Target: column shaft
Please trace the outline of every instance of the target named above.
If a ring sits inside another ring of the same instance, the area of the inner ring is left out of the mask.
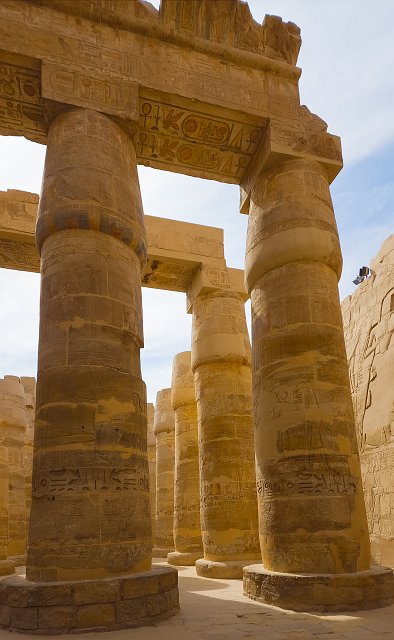
[[[174,536],[175,552],[168,554],[168,561],[173,564],[180,565],[193,565],[201,556],[203,551],[201,535],[200,516],[199,468],[198,441],[197,410],[194,385],[194,378],[191,368],[191,352],[183,352],[176,355],[173,362],[171,394],[171,401],[175,416],[175,461],[174,504]]]
[[[171,389],[163,389],[157,393],[155,408],[154,429],[156,439],[156,539],[153,553],[154,557],[166,557],[174,548],[173,524],[174,512],[174,474],[175,452],[175,434],[174,413],[171,406]]]
[[[145,231],[134,149],[127,135],[105,115],[77,108],[59,115],[50,125],[47,151],[36,233],[37,243],[41,253],[41,290],[36,419],[33,470],[33,494],[30,523],[27,579],[49,581],[110,577],[149,569],[151,565],[151,535],[146,420],[146,393],[140,370],[140,349],[143,345],[141,290],[141,267],[145,254]]]
[[[251,394],[250,342],[248,337],[243,300],[239,294],[220,290],[198,295],[193,305],[192,362],[194,374],[198,414],[201,503],[201,524],[204,558],[196,563],[198,574],[214,577],[242,577],[242,567],[258,557],[257,509]]]
[[[26,504],[24,458],[24,443],[27,421],[24,390],[17,376],[5,376],[4,380],[0,380],[0,444],[8,450],[9,498],[8,517],[8,556],[15,559],[16,564],[25,564],[26,542]]]
[[[149,469],[150,493],[151,511],[152,539],[152,543],[155,547],[155,530],[156,508],[156,438],[154,432],[154,407],[153,403],[147,403],[147,427],[148,425],[147,440],[148,461]]]
[[[341,269],[341,254],[326,172],[316,161],[290,160],[277,165],[260,176],[252,192],[247,245],[245,277],[252,304],[253,384],[256,454],[260,525],[260,540],[263,564],[245,569],[245,593],[287,608],[325,610],[352,607],[356,601],[379,599],[390,578],[382,572],[377,577],[369,573],[370,553],[366,518],[337,283]],[[376,593],[367,592],[371,584],[376,585]]]

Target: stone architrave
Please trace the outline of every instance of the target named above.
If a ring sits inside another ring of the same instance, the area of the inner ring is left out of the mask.
[[[33,452],[34,430],[35,412],[36,390],[36,381],[34,377],[21,377],[20,379],[25,391],[25,398],[27,421],[24,444],[24,462],[25,480],[26,502],[26,516],[28,522],[29,518],[31,505],[32,483],[32,472]]]
[[[173,522],[174,518],[174,481],[175,459],[175,429],[174,414],[171,404],[171,389],[167,388],[159,391],[156,397],[154,420],[154,431],[156,438],[156,537],[153,557],[162,557],[167,558],[168,553],[174,550]]]
[[[285,608],[300,610],[341,610],[379,606],[392,599],[392,572],[383,568],[370,568],[370,549],[341,315],[337,283],[341,273],[342,259],[326,171],[320,164],[312,160],[283,158],[267,168],[258,176],[250,195],[250,210],[245,268],[245,279],[252,303],[253,379],[255,437],[262,564],[248,567],[244,573],[245,595]]]
[[[9,476],[8,451],[7,447],[1,445],[0,450],[0,575],[2,576],[14,573],[15,564],[12,560],[7,559],[9,538]]]
[[[25,557],[26,551],[26,502],[24,456],[24,445],[27,420],[24,388],[17,376],[6,376],[0,380],[0,445],[8,449],[9,488],[8,527],[8,556],[17,565],[24,565],[26,561]]]
[[[175,565],[192,565],[201,557],[203,552],[201,535],[198,438],[197,407],[196,402],[193,373],[191,369],[191,351],[178,353],[173,360],[171,391],[171,401],[175,416],[175,470],[174,493],[174,537],[175,551],[168,554],[168,562]]]
[[[373,560],[378,563],[394,567],[394,487],[393,483],[394,465],[394,252],[394,235],[390,235],[383,244],[379,252],[370,264],[371,276],[364,280],[351,296],[347,297],[342,303],[346,350],[348,355],[350,379],[362,473]]]
[[[146,392],[140,369],[140,349],[143,345],[141,290],[141,270],[146,254],[145,230],[134,148],[127,133],[108,116],[88,109],[55,110],[50,126],[36,234],[41,260],[40,331],[38,354],[37,398],[33,466],[33,487],[28,546],[26,580],[18,577],[18,593],[25,588],[38,607],[38,629],[66,631],[99,627],[105,629],[127,627],[153,622],[174,614],[179,609],[176,570],[151,568],[151,525],[147,444]],[[27,610],[12,607],[8,596],[8,614],[13,628],[20,628]],[[7,596],[17,584],[8,578],[0,586]],[[54,592],[63,614],[52,620]],[[62,591],[57,589],[59,582],[68,584]]]
[[[156,438],[154,432],[154,407],[153,403],[147,403],[147,444],[148,458],[149,474],[150,490],[151,512],[152,536],[152,545],[155,546],[155,525],[156,503]]]
[[[259,558],[257,503],[255,473],[251,385],[251,354],[244,307],[245,297],[242,282],[234,288],[228,271],[215,272],[211,271],[198,273],[189,296],[189,310],[193,310],[191,363],[194,374],[198,416],[200,472],[200,493],[201,527],[204,556],[195,563],[198,575],[216,578],[242,578],[242,568]],[[231,270],[235,276],[242,276],[242,272]]]

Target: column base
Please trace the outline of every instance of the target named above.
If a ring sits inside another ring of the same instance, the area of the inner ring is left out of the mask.
[[[154,624],[175,615],[179,609],[178,578],[176,568],[153,566],[150,571],[121,577],[98,580],[74,581],[48,583],[30,582],[20,576],[13,576],[0,581],[0,628],[23,633],[43,635],[70,633],[82,633],[90,631],[108,631]]]
[[[14,574],[15,570],[15,563],[10,559],[7,559],[0,561],[0,576],[10,575]]]
[[[243,571],[244,567],[250,565],[251,560],[231,561],[212,561],[204,559],[200,559],[195,562],[197,576],[212,578],[235,579],[243,579]]]
[[[167,559],[168,554],[174,552],[174,548],[172,547],[156,547],[152,549],[152,557],[155,558],[163,558]]]
[[[176,551],[168,553],[167,559],[168,563],[177,566],[193,566],[200,557],[202,552],[201,553],[201,549],[199,552],[178,552]]]
[[[371,609],[387,606],[394,602],[394,592],[393,569],[385,567],[374,567],[367,571],[345,574],[294,574],[274,572],[265,569],[261,563],[245,567],[244,572],[243,585],[244,595],[254,600],[286,609],[297,611],[307,611],[330,612]]]

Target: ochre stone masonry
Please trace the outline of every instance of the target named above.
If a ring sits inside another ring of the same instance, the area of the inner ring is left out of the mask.
[[[153,557],[167,557],[168,553],[174,550],[173,522],[174,518],[174,482],[175,460],[175,429],[174,414],[171,404],[171,389],[167,388],[158,392],[156,398],[154,420],[154,431],[156,438],[156,509],[155,532],[155,545],[153,552]]]
[[[356,424],[356,430],[360,452],[362,474],[373,557],[376,563],[394,566],[394,488],[393,484],[394,464],[394,251],[394,234],[384,242],[371,264],[372,276],[363,281],[352,295],[347,297],[342,304],[346,348],[349,362],[350,380]]]
[[[251,193],[245,276],[252,303],[253,377],[255,437],[262,565],[245,569],[245,593],[268,602],[298,609],[306,606],[312,609],[344,609],[354,603],[352,588],[360,577],[357,606],[373,606],[382,597],[391,575],[383,569],[370,573],[370,550],[352,405],[337,283],[341,272],[341,254],[326,173],[317,162],[301,160],[282,160],[260,174]],[[341,589],[336,589],[336,579],[327,576],[341,576]],[[288,591],[293,589],[298,593],[295,598]],[[377,590],[366,588],[374,583]]]
[[[24,445],[24,462],[25,480],[26,502],[26,513],[27,519],[29,518],[31,505],[32,483],[32,470],[33,452],[34,430],[36,391],[36,381],[34,377],[21,377],[20,381],[24,388],[25,392],[26,416],[27,420]]]
[[[197,410],[193,374],[191,368],[191,351],[178,353],[173,360],[171,391],[171,402],[175,417],[175,469],[174,492],[174,537],[175,551],[168,554],[168,562],[177,565],[192,565],[203,555],[200,520],[200,497]]]
[[[193,313],[192,367],[195,377],[199,429],[201,522],[204,556],[197,561],[197,572],[217,577],[239,575],[243,565],[259,560],[251,398],[252,381],[262,564],[246,567],[244,585],[247,596],[287,608],[329,610],[380,606],[392,599],[392,571],[370,568],[370,550],[337,286],[342,261],[328,185],[342,168],[340,138],[328,133],[326,123],[300,104],[297,61],[301,40],[298,26],[268,15],[261,26],[254,21],[246,4],[238,0],[162,0],[159,11],[141,0],[6,0],[0,3],[0,134],[19,135],[48,145],[35,239],[41,259],[41,301],[32,498],[26,580],[19,579],[15,606],[15,578],[6,578],[1,586],[0,626],[43,633],[144,624],[153,616],[171,616],[177,609],[175,569],[168,568],[170,587],[151,566],[152,545],[145,386],[141,378],[139,352],[143,345],[140,285],[187,292],[187,310]],[[252,305],[252,373],[243,304],[246,297],[240,272],[225,267],[222,232],[154,220],[147,240],[136,170],[136,163],[240,185],[240,211],[250,215],[245,274]],[[38,271],[37,253],[31,238],[37,199],[0,195],[0,266]],[[174,421],[160,399],[156,408],[157,466],[156,547],[173,551]],[[374,330],[365,356],[385,368],[389,343],[379,338],[389,324],[387,294]],[[375,445],[387,447],[387,421],[374,427],[369,404],[361,428],[364,461]],[[16,471],[16,448],[23,453],[24,435],[20,434],[10,465],[9,517],[26,496],[14,479],[25,474],[23,460]],[[137,587],[140,573],[153,582],[155,606],[128,597],[126,583]],[[378,397],[373,366],[367,386],[359,379],[356,394]],[[89,602],[76,602],[75,593],[88,581]],[[379,459],[364,464],[387,464]],[[51,606],[56,588],[56,611]]]
[[[259,556],[252,411],[251,382],[251,355],[245,315],[243,294],[232,290],[203,286],[192,302],[193,321],[192,336],[192,368],[194,373],[198,416],[200,462],[200,491],[201,525],[204,555],[196,564],[197,574],[209,577],[241,578],[243,566],[257,560]]]
[[[17,376],[7,376],[0,380],[0,445],[8,451],[8,471],[9,483],[8,506],[8,543],[7,556],[17,564],[21,565],[25,564],[26,542],[26,502],[24,456],[24,446],[27,421],[24,387]]]
[[[147,403],[147,442],[148,462],[149,470],[150,492],[151,515],[152,533],[152,543],[155,547],[155,536],[156,504],[156,438],[154,432],[154,405],[151,403]]]

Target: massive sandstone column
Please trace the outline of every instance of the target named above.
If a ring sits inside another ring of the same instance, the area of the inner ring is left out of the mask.
[[[151,570],[151,530],[145,386],[140,373],[140,349],[143,344],[141,296],[141,266],[145,260],[145,231],[134,149],[127,134],[109,118],[99,113],[82,109],[61,112],[50,124],[47,151],[36,233],[37,244],[41,255],[41,290],[37,393],[33,470],[33,487],[27,563],[27,581],[18,586],[19,592],[28,586],[29,596],[18,600],[22,609],[13,607],[8,596],[9,613],[12,628],[58,630],[122,627],[154,621],[177,611],[176,572],[168,568]],[[30,627],[22,626],[29,612],[22,608],[34,600],[35,604]],[[8,577],[0,586],[11,594],[14,583]],[[0,624],[4,624],[4,612],[0,612]],[[48,606],[56,601],[62,608]],[[60,590],[55,583],[66,582]]]
[[[175,416],[175,470],[174,493],[174,535],[175,551],[168,554],[168,562],[177,565],[193,565],[202,555],[202,547],[200,515],[199,466],[197,412],[194,384],[194,378],[191,368],[191,351],[178,353],[173,360],[171,391],[171,401]]]
[[[390,577],[385,571],[370,572],[370,552],[350,389],[337,284],[341,269],[341,253],[325,168],[313,161],[295,159],[281,162],[260,175],[251,193],[245,276],[252,304],[253,382],[255,432],[262,563],[245,569],[245,591],[247,595],[287,608],[335,609],[378,605],[386,586],[389,597]]]
[[[259,558],[257,510],[251,395],[251,361],[250,344],[246,324],[243,298],[241,293],[219,287],[202,287],[197,295],[193,296],[192,367],[194,373],[198,415],[200,469],[201,523],[204,557],[196,562],[197,573],[203,576],[219,578],[242,578],[242,567]]]
[[[20,381],[24,388],[25,392],[25,401],[27,422],[24,443],[24,466],[25,480],[26,502],[26,516],[28,521],[30,513],[31,504],[32,482],[32,472],[33,450],[34,431],[35,409],[36,385],[36,381],[34,377],[21,377]]]
[[[147,441],[148,461],[149,471],[150,493],[151,514],[152,536],[152,544],[155,545],[155,528],[156,506],[156,438],[154,432],[154,407],[153,403],[147,403]]]
[[[8,519],[8,550],[7,555],[18,565],[25,565],[26,541],[26,503],[24,457],[24,444],[27,420],[24,389],[17,376],[5,376],[0,382],[0,445],[8,449],[9,496]]]
[[[8,535],[9,525],[9,475],[8,452],[7,448],[1,445],[0,450],[0,575],[2,576],[13,573],[15,565],[13,561],[7,558],[8,553],[9,533]]]
[[[174,550],[173,522],[174,514],[174,475],[175,453],[175,434],[174,413],[171,406],[171,389],[163,389],[157,393],[155,406],[154,425],[154,431],[156,438],[156,510],[155,547],[153,551],[153,557],[167,557],[168,553]]]

